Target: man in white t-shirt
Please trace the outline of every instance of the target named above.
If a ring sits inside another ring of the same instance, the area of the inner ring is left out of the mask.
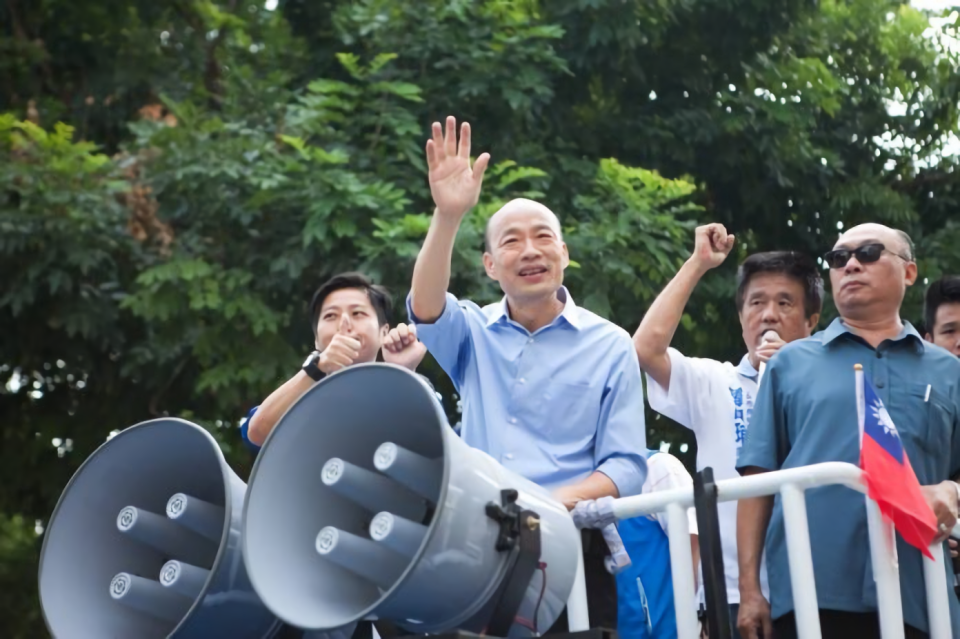
[[[641,367],[647,374],[648,400],[652,408],[693,431],[698,444],[697,469],[712,467],[716,479],[739,477],[735,469],[738,455],[745,438],[759,381],[759,370],[785,343],[810,336],[819,319],[823,297],[823,282],[815,263],[805,255],[787,251],[753,254],[738,269],[736,303],[747,353],[738,365],[703,358],[688,358],[669,346],[694,288],[706,272],[722,263],[733,248],[734,238],[720,223],[696,228],[694,252],[650,307],[633,338]],[[726,584],[734,636],[738,637],[735,624],[740,600],[736,528],[737,502],[726,502],[718,505]],[[764,569],[761,574],[762,591],[768,593]]]

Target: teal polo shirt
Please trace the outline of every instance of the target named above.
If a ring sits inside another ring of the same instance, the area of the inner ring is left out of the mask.
[[[859,432],[856,401],[854,364],[861,364],[900,432],[903,444],[921,485],[933,485],[955,476],[960,469],[960,359],[938,347],[923,341],[913,326],[906,322],[898,338],[882,342],[876,350],[848,329],[839,318],[825,330],[809,338],[788,344],[769,362],[759,390],[747,438],[737,464],[739,471],[749,467],[778,470],[832,461],[859,463]],[[877,600],[870,559],[864,495],[842,486],[826,486],[805,491],[818,604],[821,609],[855,612],[877,611]],[[794,610],[781,502],[778,494],[765,540],[773,619]],[[897,536],[904,622],[927,633],[928,626],[921,553]],[[954,637],[960,637],[960,604],[951,591],[949,599]],[[953,565],[947,560],[943,584],[953,589]]]

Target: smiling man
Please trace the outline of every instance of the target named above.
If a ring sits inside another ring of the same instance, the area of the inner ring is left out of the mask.
[[[388,321],[392,304],[387,289],[372,283],[364,274],[350,272],[336,275],[320,286],[314,294],[310,307],[310,317],[315,339],[315,350],[310,354],[300,370],[272,393],[259,405],[251,409],[241,427],[241,435],[250,448],[257,452],[283,415],[303,394],[324,377],[354,364],[374,362],[381,353],[384,361],[405,367],[414,372],[427,351],[417,339],[415,328],[400,323],[391,330]]]
[[[570,509],[581,500],[639,494],[646,474],[644,411],[640,367],[628,333],[576,304],[562,282],[569,258],[557,217],[546,206],[526,199],[512,200],[489,219],[483,263],[487,275],[498,282],[505,295],[501,302],[482,307],[448,294],[453,246],[461,220],[477,202],[489,154],[482,154],[470,168],[470,126],[464,122],[458,148],[455,119],[448,117],[445,136],[440,123],[433,124],[433,138],[426,143],[430,186],[436,207],[431,226],[417,260],[407,304],[411,321],[417,326],[419,337],[451,378],[463,400],[462,435],[466,443],[491,455],[507,468],[547,488]],[[592,625],[615,628],[617,621],[615,581],[602,565],[606,546],[599,531],[583,531],[589,609]]]
[[[938,519],[942,541],[957,520],[958,485],[948,480],[960,471],[960,359],[922,340],[915,328],[899,316],[906,288],[916,282],[917,270],[912,243],[905,233],[877,224],[864,224],[846,231],[823,259],[830,268],[832,290],[839,315],[826,330],[783,347],[767,366],[737,468],[744,475],[834,461],[858,464],[860,448],[856,401],[854,366],[860,363],[895,424],[926,499]],[[843,486],[827,486],[806,491],[811,550],[823,638],[879,638],[876,594],[869,554],[864,496]],[[740,500],[738,508],[738,540],[741,598],[738,622],[744,639],[775,636],[779,639],[797,637],[781,501],[772,497]],[[928,625],[921,553],[896,537],[906,638],[927,637]],[[769,606],[757,586],[760,552],[765,546],[771,596]],[[960,607],[956,598],[950,597],[953,636],[960,637]],[[945,563],[952,584],[952,563]]]

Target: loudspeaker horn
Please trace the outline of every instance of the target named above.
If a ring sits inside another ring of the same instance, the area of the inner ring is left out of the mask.
[[[40,598],[45,622],[52,635],[60,639],[101,639],[108,637],[198,639],[202,638],[259,639],[276,635],[281,622],[265,607],[250,585],[240,551],[241,513],[246,486],[228,466],[215,439],[201,427],[181,419],[165,418],[148,421],[125,429],[97,449],[80,467],[63,491],[45,532],[39,567]]]
[[[436,633],[456,629],[482,633],[487,627],[500,585],[508,578],[508,553],[496,548],[501,528],[486,508],[500,504],[504,491],[516,490],[518,506],[538,515],[541,547],[539,564],[526,586],[521,583],[522,602],[509,630],[510,636],[528,636],[548,630],[567,603],[578,565],[579,534],[565,508],[539,486],[504,468],[487,454],[467,446],[450,427],[435,394],[418,376],[391,364],[361,364],[329,376],[307,391],[284,415],[266,441],[253,468],[245,503],[242,548],[251,582],[265,604],[281,619],[298,627],[315,630],[333,629],[366,618],[386,619],[414,633]]]

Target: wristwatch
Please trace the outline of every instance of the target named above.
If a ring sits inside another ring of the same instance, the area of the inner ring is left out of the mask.
[[[317,366],[320,356],[320,351],[314,351],[308,356],[303,365],[302,369],[309,377],[315,381],[320,381],[327,375]]]

